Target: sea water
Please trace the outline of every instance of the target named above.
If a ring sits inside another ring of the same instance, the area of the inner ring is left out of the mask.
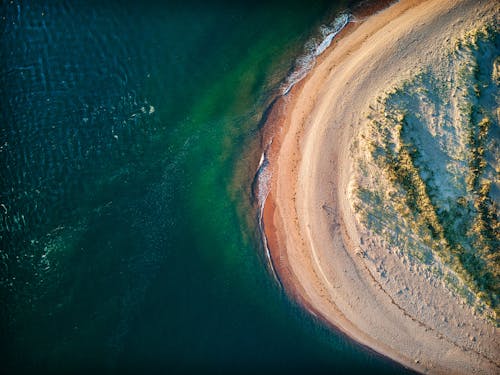
[[[0,134],[0,227],[1,363],[4,372],[70,373],[93,370],[116,372],[147,370],[218,372],[306,372],[349,373],[402,372],[401,368],[364,349],[343,336],[322,326],[287,297],[268,269],[259,237],[257,208],[251,203],[250,185],[258,163],[258,126],[266,106],[292,82],[298,56],[307,56],[308,42],[315,36],[320,49],[332,33],[322,33],[344,6],[327,2],[274,4],[222,2],[107,2],[57,1],[5,1],[1,3]]]

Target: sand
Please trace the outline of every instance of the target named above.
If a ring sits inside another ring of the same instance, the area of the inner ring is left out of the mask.
[[[390,7],[350,25],[323,55],[308,76],[275,104],[269,117],[266,132],[273,134],[273,141],[268,154],[272,176],[269,193],[263,210],[263,225],[274,269],[287,292],[313,314],[360,343],[419,372],[442,374],[500,374],[500,350],[498,329],[448,292],[442,284],[418,272],[412,272],[386,251],[384,244],[366,236],[357,223],[350,202],[350,185],[354,168],[349,146],[365,120],[369,103],[386,89],[392,87],[402,79],[411,77],[421,66],[439,63],[444,46],[453,37],[489,18],[498,20],[500,9],[495,1],[467,0],[430,0],[424,1],[402,0]],[[379,252],[379,256],[364,257],[361,248],[371,241],[371,249]],[[377,270],[381,266],[384,270],[383,277]]]

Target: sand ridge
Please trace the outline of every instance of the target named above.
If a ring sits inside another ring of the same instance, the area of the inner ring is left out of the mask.
[[[388,270],[388,277],[398,277],[408,290],[402,297],[397,291],[383,285],[371,269],[380,265],[369,262],[361,256],[360,245],[370,241],[359,229],[353,214],[349,198],[351,176],[353,172],[350,144],[366,115],[370,101],[385,88],[389,88],[404,77],[410,77],[424,64],[434,64],[439,60],[441,48],[447,40],[488,17],[498,17],[499,8],[494,1],[402,0],[392,6],[353,25],[332,45],[306,79],[294,87],[288,96],[280,99],[281,110],[275,116],[276,135],[269,153],[273,175],[269,195],[264,208],[264,227],[275,268],[287,291],[313,313],[361,343],[417,371],[432,373],[494,374],[500,372],[498,330],[458,302],[437,284],[432,284],[420,275],[399,271],[397,262],[384,256],[384,265]],[[434,300],[440,311],[451,319],[438,321],[435,314],[422,313],[422,303]],[[407,293],[411,303],[406,305],[401,300]]]

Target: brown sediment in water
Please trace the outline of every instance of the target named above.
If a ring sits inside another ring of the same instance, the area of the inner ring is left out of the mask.
[[[450,324],[444,325],[431,316],[426,322],[415,318],[412,310],[401,305],[394,297],[394,291],[385,289],[373,276],[358,251],[360,242],[368,240],[359,233],[349,208],[347,193],[352,164],[348,150],[355,129],[369,99],[398,75],[408,75],[421,64],[434,62],[433,55],[438,53],[443,40],[465,29],[495,9],[491,2],[481,1],[476,10],[473,0],[442,2],[438,0],[419,1],[403,0],[382,11],[384,2],[356,14],[356,22],[349,23],[336,37],[329,48],[318,59],[314,68],[303,80],[293,86],[287,95],[278,98],[268,112],[263,132],[263,145],[269,145],[267,156],[272,177],[267,198],[262,209],[262,224],[273,268],[287,293],[301,305],[330,326],[334,327],[360,343],[417,371],[435,373],[494,373],[499,370],[497,331],[470,314],[464,307],[453,305],[454,301],[442,291],[428,287],[428,294],[441,305],[444,313],[450,315]],[[485,332],[481,341],[466,343],[461,335],[473,335],[476,329]],[[416,42],[420,52],[400,48],[408,41]],[[425,281],[416,276],[409,280],[426,291]]]

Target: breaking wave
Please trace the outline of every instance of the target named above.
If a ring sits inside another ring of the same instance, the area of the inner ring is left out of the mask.
[[[302,80],[314,66],[316,62],[316,58],[324,52],[330,45],[335,37],[352,19],[352,15],[349,13],[342,13],[337,17],[328,25],[322,25],[320,28],[320,38],[313,38],[305,44],[306,53],[296,59],[293,70],[287,78],[281,88],[281,95],[287,95],[290,90],[294,85]]]

